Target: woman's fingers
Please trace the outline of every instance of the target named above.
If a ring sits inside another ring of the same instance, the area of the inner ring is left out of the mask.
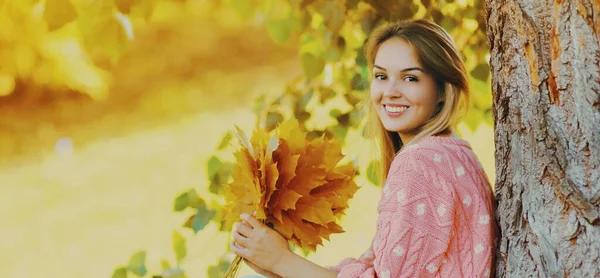
[[[233,235],[233,241],[242,248],[246,249],[249,243],[249,239],[238,232],[234,230]]]
[[[251,216],[248,214],[244,213],[239,217],[246,222],[254,229],[261,227],[262,223],[252,216]]]
[[[249,224],[245,223],[244,223],[239,222],[235,223],[235,231],[239,233],[243,236],[246,237],[250,237],[251,233],[252,235],[252,228]]]
[[[239,244],[235,244],[234,242],[230,242],[230,248],[233,253],[243,258],[248,258],[249,256],[248,251],[249,253],[248,249],[239,246]]]

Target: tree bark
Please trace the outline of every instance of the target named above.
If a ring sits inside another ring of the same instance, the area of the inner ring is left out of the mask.
[[[497,179],[495,187],[498,206],[496,215],[501,235],[497,252],[497,277],[600,277],[600,41],[600,0],[559,0],[555,2],[546,0],[486,0],[488,43],[490,47],[495,134]]]

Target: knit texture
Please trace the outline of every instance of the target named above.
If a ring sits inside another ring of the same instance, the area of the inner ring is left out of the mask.
[[[396,277],[490,277],[492,268],[496,231],[493,213],[493,194],[487,177],[480,163],[467,141],[461,139],[445,137],[427,137],[418,143],[407,147],[400,152],[392,162],[378,207],[377,231],[369,249],[359,259],[347,258],[331,269],[339,273],[337,277],[379,277],[383,278]]]

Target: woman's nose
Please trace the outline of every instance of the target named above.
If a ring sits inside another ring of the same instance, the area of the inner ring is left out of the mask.
[[[393,81],[389,81],[388,84],[387,88],[385,88],[384,93],[384,97],[389,98],[398,98],[402,96],[401,90],[399,82]]]

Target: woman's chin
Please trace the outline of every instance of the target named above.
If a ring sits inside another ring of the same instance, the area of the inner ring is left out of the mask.
[[[401,133],[406,131],[406,128],[402,127],[404,126],[392,125],[384,125],[385,129],[390,132],[394,132]]]

